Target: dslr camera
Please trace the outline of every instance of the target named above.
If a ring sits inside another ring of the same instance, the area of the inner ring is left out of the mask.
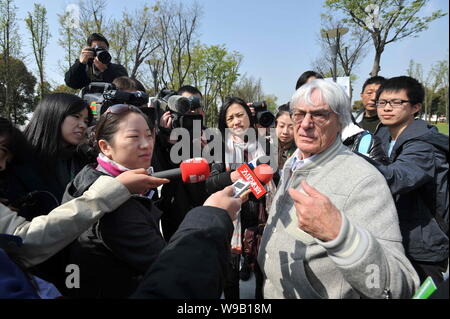
[[[268,109],[266,101],[261,101],[263,102],[254,102],[249,106],[253,108],[255,113],[254,116],[255,123],[260,124],[263,128],[268,128],[273,126],[275,122],[275,117]]]
[[[104,48],[99,46],[95,46],[94,48],[88,49],[94,53],[94,58],[97,57],[100,62],[104,64],[108,64],[110,63],[112,58],[108,51]],[[93,59],[89,62],[92,63]]]

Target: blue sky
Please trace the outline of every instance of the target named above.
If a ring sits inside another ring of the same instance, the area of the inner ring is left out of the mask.
[[[278,105],[287,102],[293,93],[297,78],[302,72],[311,69],[311,63],[320,52],[317,39],[320,28],[320,14],[324,12],[323,1],[315,0],[197,0],[203,8],[203,14],[200,22],[199,35],[200,41],[209,45],[224,44],[229,51],[239,51],[244,57],[240,72],[256,78],[261,78],[264,92],[278,97]],[[419,33],[417,38],[410,38],[388,45],[382,56],[380,75],[388,77],[405,74],[411,59],[423,65],[425,71],[429,70],[432,64],[440,60],[448,59],[449,37],[449,20],[448,15],[430,24],[429,30]],[[58,66],[58,60],[61,60],[64,53],[57,43],[59,36],[57,14],[62,13],[67,5],[78,1],[42,0],[37,2],[45,5],[48,11],[48,19],[52,36],[47,51],[47,75],[54,84],[63,84],[64,80]],[[27,56],[27,65],[32,71],[36,71],[29,41],[23,21],[28,11],[32,10],[34,1],[24,0],[16,0],[23,51]],[[371,71],[374,54],[371,47],[356,72],[358,80],[353,83],[355,96],[359,97],[360,88]],[[120,15],[125,6],[130,12],[147,2],[138,0],[109,0],[108,15]],[[430,0],[423,12],[427,14],[438,8],[448,12],[449,0]],[[153,4],[153,0],[146,3]]]

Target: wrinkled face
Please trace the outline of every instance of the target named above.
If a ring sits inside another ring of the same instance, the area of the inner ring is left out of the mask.
[[[121,121],[111,143],[109,143],[104,140],[100,140],[99,143],[100,150],[109,158],[121,165],[130,169],[136,169],[141,168],[148,169],[151,165],[152,156],[155,139],[154,135],[154,131],[150,130],[146,120],[140,115],[136,113],[128,113]]]
[[[370,84],[365,87],[363,92],[361,93],[361,97],[363,104],[364,108],[368,111],[376,112],[376,93],[378,89],[380,86],[380,84]]]
[[[332,145],[341,129],[338,117],[324,101],[323,102],[320,93],[316,88],[311,95],[311,99],[313,106],[305,102],[294,106],[292,110],[294,125],[294,137],[296,145],[300,150],[304,158],[306,158],[322,152]],[[301,113],[307,112],[302,121],[298,122],[295,118],[295,114],[300,112]]]
[[[12,155],[10,151],[8,149],[5,144],[6,140],[6,138],[2,136],[0,136],[0,171],[2,171],[6,169],[6,165],[12,160]]]
[[[286,112],[277,118],[276,134],[280,142],[284,143],[288,143],[291,142],[294,138],[294,123],[291,118],[289,114],[289,113]]]
[[[88,117],[88,109],[84,109],[78,113],[69,115],[65,118],[61,126],[61,132],[63,140],[66,144],[71,145],[78,145],[85,140],[85,135],[86,131],[89,122]]]
[[[227,127],[231,130],[232,134],[239,136],[244,135],[250,126],[250,120],[245,110],[240,104],[234,103],[227,109],[226,116],[226,123]]]
[[[414,114],[419,111],[421,107],[420,104],[411,105],[411,103],[407,102],[403,102],[401,105],[393,107],[389,104],[387,104],[383,107],[377,108],[377,112],[381,122],[385,125],[390,126],[401,126],[409,122],[414,120]],[[398,91],[384,91],[380,94],[379,101],[384,101],[399,100],[408,101],[406,90],[402,90]]]

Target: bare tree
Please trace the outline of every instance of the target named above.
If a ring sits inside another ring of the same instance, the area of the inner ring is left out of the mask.
[[[201,8],[197,3],[193,3],[190,7],[185,7],[183,3],[175,4],[168,2],[155,8],[157,24],[155,30],[155,35],[160,49],[153,55],[152,60],[160,60],[158,73],[161,81],[165,87],[177,88],[183,85],[190,68],[191,60],[191,50],[194,42],[199,19],[201,14]],[[156,70],[156,64],[152,67]]]
[[[315,68],[321,71],[323,75],[327,74],[329,70],[333,70],[333,57],[330,48],[336,47],[337,69],[339,74],[335,76],[342,76],[351,77],[352,73],[361,62],[368,49],[367,45],[370,39],[369,33],[362,29],[353,27],[341,21],[337,21],[329,14],[322,14],[322,30],[341,29],[346,28],[350,30],[350,33],[344,35],[338,32],[336,37],[326,37],[320,36],[319,40],[322,50],[322,57],[320,57],[314,61]],[[352,97],[352,93],[351,80],[350,83],[350,100]]]
[[[60,36],[58,40],[60,47],[65,49],[64,63],[59,62],[59,67],[64,74],[71,66],[74,62],[80,51],[79,46],[75,44],[76,34],[73,21],[71,16],[71,12],[66,11],[63,13],[58,15],[59,25],[60,23],[59,32]]]
[[[428,1],[426,0],[380,0],[376,1],[370,0],[325,0],[325,7],[332,9],[335,15],[339,11],[346,15],[345,22],[349,22],[360,28],[368,31],[371,36],[375,51],[374,63],[370,75],[375,76],[379,74],[381,57],[386,45],[408,37],[417,37],[419,33],[427,29],[431,22],[442,17],[447,14],[439,10],[432,12],[430,16],[418,17],[419,13]]]
[[[132,64],[130,77],[135,78],[137,77],[139,68],[144,62],[155,50],[161,46],[161,43],[157,40],[155,31],[156,26],[152,23],[154,20],[149,7],[146,6],[142,9],[138,10],[131,16],[127,13],[124,14],[124,20],[130,27],[130,33],[132,52]],[[153,11],[157,10],[153,6]]]
[[[11,57],[17,57],[19,54],[20,42],[18,34],[18,30],[16,14],[17,9],[12,0],[0,0],[0,52],[3,64],[2,71],[0,75],[0,85],[2,100],[0,101],[0,105],[8,119],[15,121],[17,117],[17,111],[13,106],[11,87],[12,87],[11,82],[13,78],[11,62]]]

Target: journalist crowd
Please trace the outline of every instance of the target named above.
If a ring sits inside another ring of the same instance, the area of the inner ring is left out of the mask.
[[[425,89],[419,81],[409,76],[369,77],[360,89],[363,107],[358,114],[352,112],[350,98],[342,87],[313,71],[302,72],[292,89],[292,99],[271,113],[265,101],[247,101],[232,95],[220,106],[216,128],[206,128],[202,91],[190,85],[162,90],[151,98],[141,81],[129,77],[125,67],[112,63],[108,40],[100,33],[89,35],[85,47],[65,75],[66,86],[80,90],[78,94],[54,93],[43,96],[23,131],[0,116],[0,298],[13,299],[100,298],[169,299],[241,299],[241,284],[253,278],[253,299],[411,299],[428,280],[448,296],[449,200],[448,172],[449,138],[419,116],[425,96]],[[249,182],[243,173],[248,168],[257,181]],[[263,196],[257,195],[255,184],[263,186]]]

